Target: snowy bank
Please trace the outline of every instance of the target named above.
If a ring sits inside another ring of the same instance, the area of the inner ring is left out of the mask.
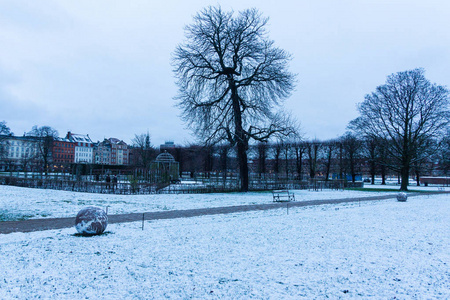
[[[16,233],[0,236],[0,263],[3,272],[0,276],[0,299],[24,299],[42,298],[59,299],[158,299],[162,298],[193,299],[322,299],[327,298],[394,299],[450,299],[450,234],[450,202],[449,195],[414,196],[406,202],[391,200],[334,205],[298,208],[276,210],[146,222],[143,231],[140,223],[114,224],[108,226],[106,235],[86,238],[75,236],[76,228],[29,233]],[[334,198],[339,198],[339,192],[335,192]]]
[[[97,206],[108,210],[108,214],[137,213],[160,211],[189,209],[270,203],[273,201],[271,192],[228,193],[222,194],[165,194],[143,195],[123,195],[97,194],[50,190],[25,188],[0,185],[0,221],[41,218],[74,217],[83,208],[87,206]],[[325,190],[321,191],[294,190],[296,201],[319,200],[384,195],[388,192],[341,191]],[[389,193],[395,195],[395,191]]]

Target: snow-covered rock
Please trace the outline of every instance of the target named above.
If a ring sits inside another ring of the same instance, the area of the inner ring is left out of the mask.
[[[397,194],[397,200],[403,202],[407,201],[407,194],[403,192],[401,192]]]
[[[89,206],[79,211],[76,217],[75,225],[76,229],[80,234],[85,235],[97,235],[102,234],[105,230],[107,226],[108,222],[108,218],[106,214],[102,209],[97,207]]]

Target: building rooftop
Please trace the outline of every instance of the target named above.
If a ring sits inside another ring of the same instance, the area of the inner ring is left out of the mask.
[[[66,136],[66,138],[71,140],[73,142],[93,143],[88,134],[85,135],[81,134],[76,134],[72,133],[69,131]]]

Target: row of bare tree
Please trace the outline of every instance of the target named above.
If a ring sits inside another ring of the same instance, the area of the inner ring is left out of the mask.
[[[271,142],[259,142],[250,145],[247,151],[249,159],[249,170],[252,177],[261,178],[274,177],[278,180],[287,180],[291,179],[304,180],[318,178],[325,180],[333,179],[347,179],[355,182],[357,175],[368,176],[373,184],[376,176],[381,177],[383,185],[387,175],[399,175],[402,167],[401,162],[390,150],[395,143],[386,141],[382,139],[358,135],[354,132],[348,132],[337,139],[327,140],[297,140],[281,139]],[[212,173],[218,173],[226,177],[229,173],[236,175],[239,169],[238,150],[229,143],[223,143],[212,146],[196,145],[177,146],[168,150],[179,164],[180,176],[200,174],[207,176]],[[415,157],[409,175],[414,175],[418,181],[421,175],[437,174],[447,176],[450,172],[450,131],[440,139],[430,139],[420,151],[420,156]],[[133,167],[147,170],[160,152],[151,144],[150,133],[136,135],[133,140],[131,148]],[[38,148],[38,156],[35,160],[35,169],[46,172],[51,159],[51,151],[52,141],[57,135],[57,131],[47,126],[39,127],[34,126],[30,134],[39,139]],[[5,122],[0,123],[3,137],[11,133]],[[32,164],[31,160],[27,160],[28,167]]]
[[[264,178],[270,175],[280,180],[296,179],[303,180],[318,178],[325,180],[336,179],[347,179],[354,182],[358,175],[368,177],[373,184],[376,176],[381,178],[384,185],[387,175],[400,175],[401,165],[396,157],[392,156],[388,150],[392,146],[392,142],[386,144],[382,139],[362,137],[348,131],[346,134],[336,139],[322,141],[318,140],[280,140],[272,142],[261,142],[250,145],[248,151],[250,176]],[[180,175],[195,174],[202,173],[205,177],[212,173],[219,173],[224,177],[228,173],[238,173],[239,168],[238,151],[228,143],[211,146],[192,145],[178,146],[168,150],[180,164]],[[416,159],[409,175],[414,175],[418,181],[421,175],[428,175],[432,173],[443,175],[447,175],[450,171],[449,149],[450,135],[448,134],[440,140],[432,140],[427,144],[429,148],[423,149],[420,159]],[[148,168],[159,152],[150,144],[150,135],[144,134],[135,137],[133,145],[135,158],[134,162],[137,167]]]

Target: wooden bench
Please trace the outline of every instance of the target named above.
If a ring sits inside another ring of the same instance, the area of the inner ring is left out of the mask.
[[[273,202],[284,202],[295,201],[295,195],[291,193],[287,190],[274,190],[272,191],[273,197]]]

